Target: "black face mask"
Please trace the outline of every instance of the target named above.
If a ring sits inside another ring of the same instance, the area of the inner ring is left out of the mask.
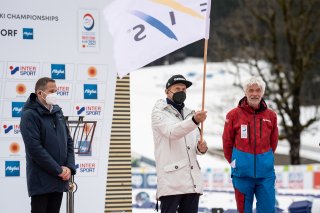
[[[178,92],[174,93],[172,98],[173,100],[176,104],[180,104],[184,103],[184,102],[186,99],[186,93],[183,91]]]

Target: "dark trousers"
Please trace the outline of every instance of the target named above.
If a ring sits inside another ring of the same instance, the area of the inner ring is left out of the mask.
[[[46,194],[31,196],[31,213],[59,213],[61,205],[63,194],[62,192],[53,192],[55,193],[50,193]]]
[[[160,203],[161,213],[177,213],[175,212],[182,213],[197,213],[198,211],[199,198],[200,194],[194,193],[189,194],[173,195],[159,197],[160,198]]]

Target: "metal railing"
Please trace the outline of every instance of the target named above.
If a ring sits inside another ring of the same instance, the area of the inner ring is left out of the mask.
[[[84,120],[84,116],[65,116],[65,120],[71,136],[74,142],[74,153],[80,155],[84,154],[83,155],[91,153],[92,144],[96,126],[97,121],[88,121]],[[78,186],[74,180],[74,175],[72,175],[69,181],[69,188],[67,193],[66,212],[69,213],[74,213],[74,195],[77,190]]]

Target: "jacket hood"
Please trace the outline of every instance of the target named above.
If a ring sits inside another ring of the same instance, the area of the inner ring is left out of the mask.
[[[61,108],[57,105],[53,105],[53,108],[51,112],[43,105],[38,101],[37,96],[35,93],[31,93],[24,106],[22,111],[27,111],[25,110],[32,109],[37,111],[41,114],[39,115],[48,114],[53,114],[61,110]]]
[[[162,109],[168,106],[168,105],[166,101],[162,99],[160,99],[156,102],[155,107],[161,109]]]
[[[250,106],[249,106],[246,95],[245,97],[242,98],[239,102],[238,107],[248,112],[253,114],[255,113],[259,113],[264,111],[268,108],[266,103],[263,98],[261,100],[259,105],[260,105],[259,109],[256,110],[254,109]]]

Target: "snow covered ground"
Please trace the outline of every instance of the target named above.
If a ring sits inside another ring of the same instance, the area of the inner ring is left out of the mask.
[[[165,98],[165,84],[168,78],[175,74],[181,74],[194,83],[187,91],[187,98],[185,104],[190,108],[197,110],[201,110],[202,90],[203,68],[202,60],[192,58],[172,65],[161,66],[144,68],[131,73],[130,89],[131,91],[131,147],[133,152],[154,160],[153,152],[154,148],[151,126],[151,112],[155,102],[159,99]],[[229,63],[207,63],[207,70],[206,91],[205,102],[205,108],[208,112],[208,116],[204,126],[204,137],[210,148],[222,148],[222,142],[221,137],[223,129],[225,115],[231,109],[236,106],[238,102],[243,96],[243,92],[239,87],[235,87],[233,83],[239,83],[239,77],[236,77],[228,71],[235,72],[235,68]],[[318,128],[320,121],[310,127],[302,136],[301,156],[316,160],[319,160],[319,153],[320,149],[319,144],[320,133]],[[229,192],[207,192],[201,199],[200,204],[209,207],[214,207],[235,208],[235,203],[232,188]],[[289,191],[278,190],[279,208],[286,209],[295,200],[311,199],[312,196],[295,196],[298,192],[315,195],[320,195],[320,190],[305,191],[301,190]],[[205,155],[199,158],[200,165],[204,168],[224,168],[229,166],[225,160],[218,157]],[[289,150],[289,145],[287,141],[279,141],[277,153],[284,154],[288,154]],[[314,112],[314,108],[310,107],[302,109],[302,120],[304,120]],[[140,208],[133,212],[143,212]],[[290,195],[281,195],[289,192]],[[243,80],[246,77],[242,76]]]

